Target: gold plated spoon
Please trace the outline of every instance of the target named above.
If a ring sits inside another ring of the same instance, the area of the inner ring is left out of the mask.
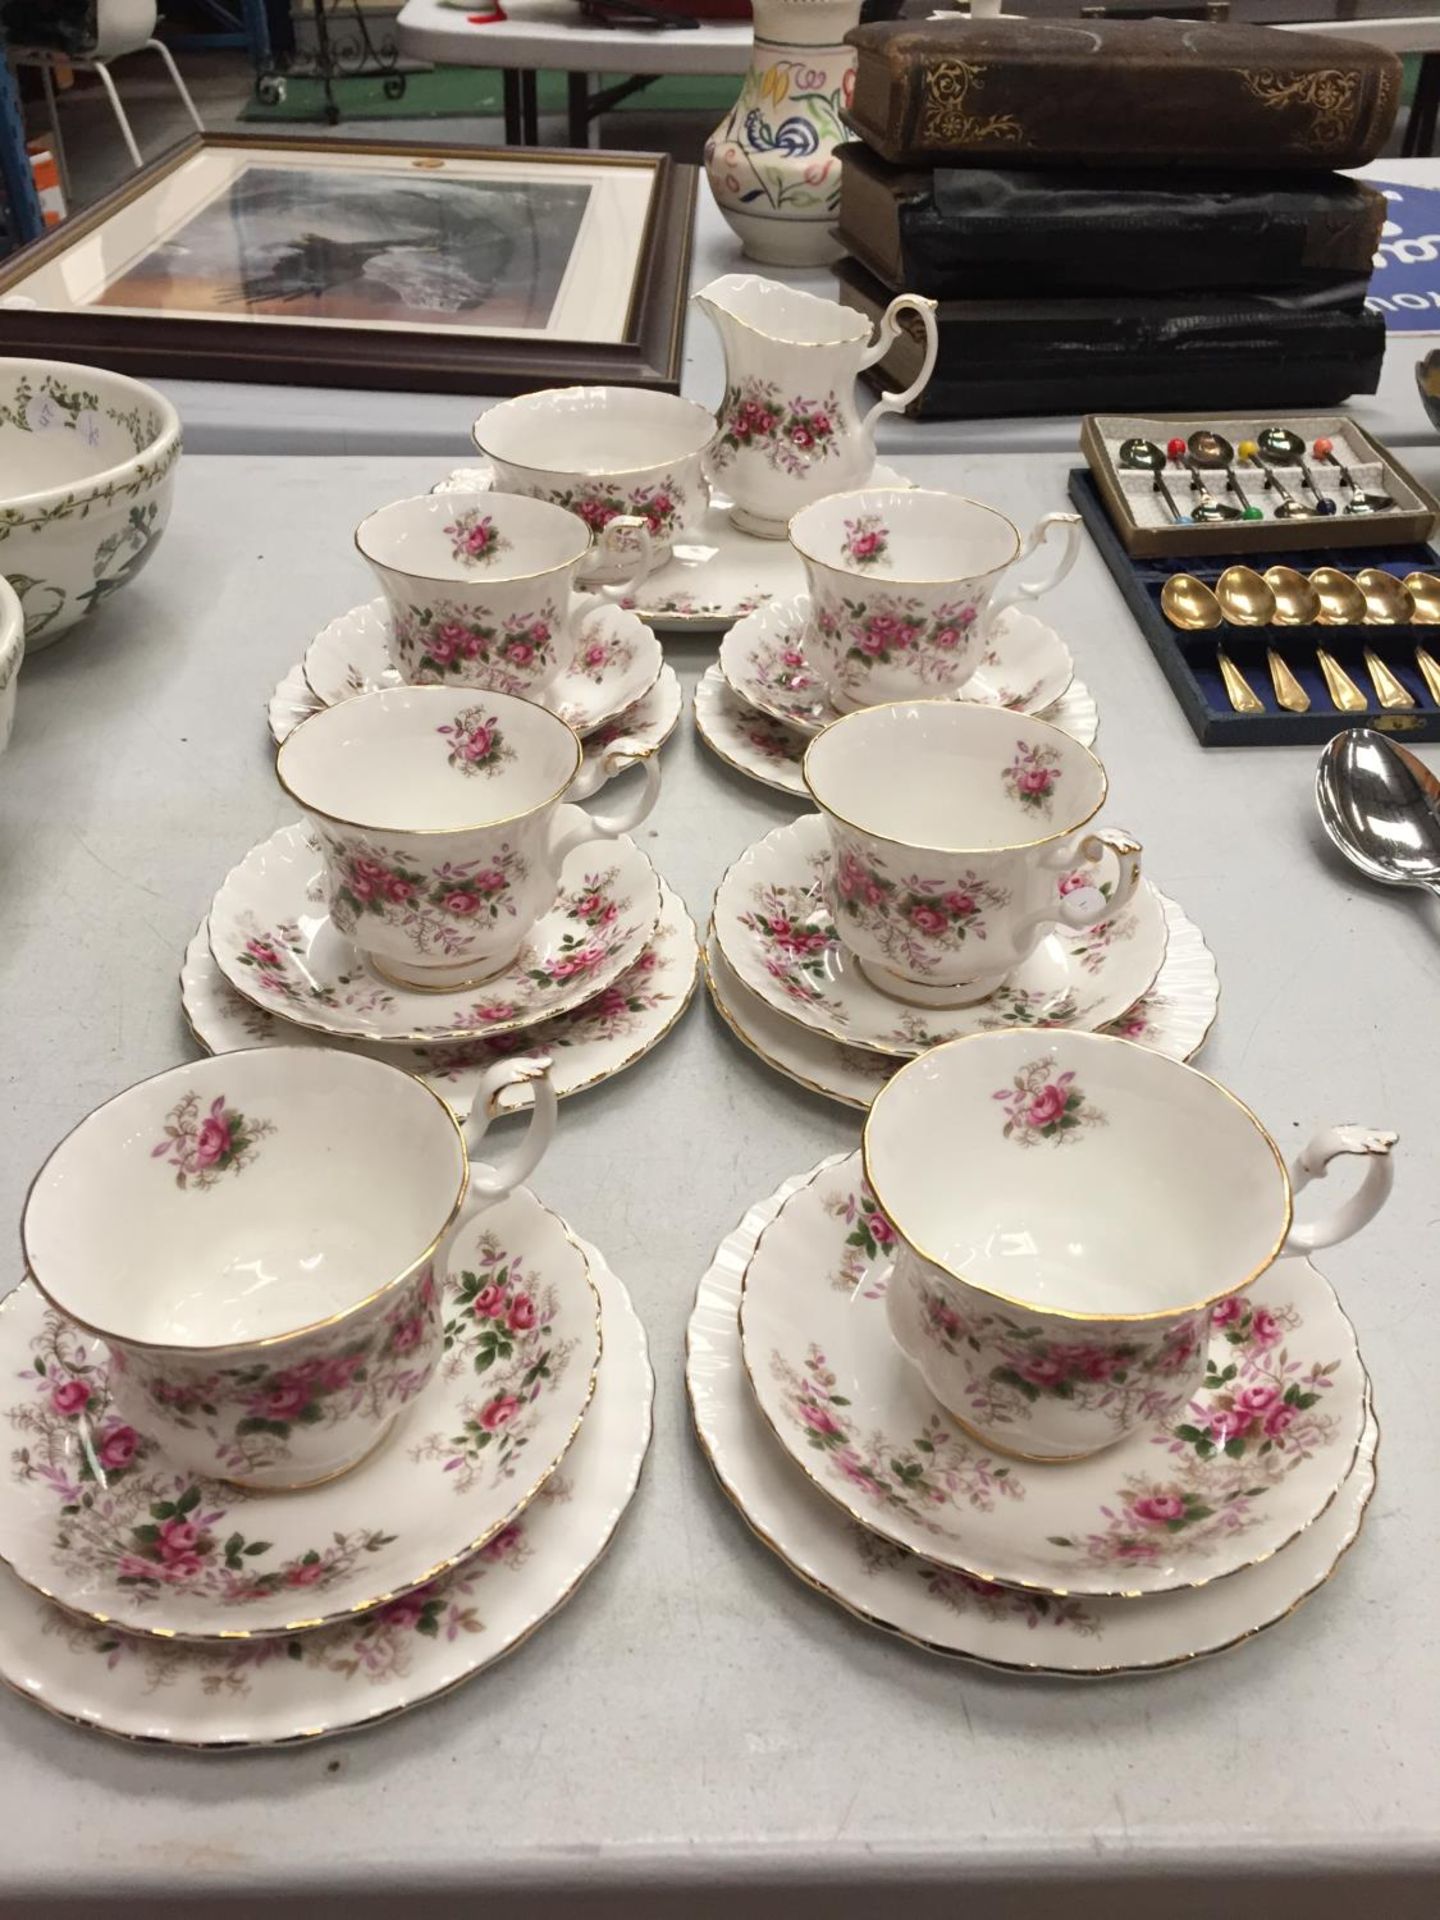
[[[1366,616],[1365,596],[1350,577],[1336,568],[1326,566],[1315,569],[1309,577],[1320,601],[1319,621],[1326,625],[1359,625],[1364,623]]]
[[[1364,649],[1365,665],[1382,709],[1393,710],[1413,709],[1416,705],[1415,700],[1397,677],[1370,647]]]
[[[1227,696],[1234,711],[1241,714],[1251,715],[1264,713],[1264,705],[1245,679],[1239,669],[1222,649],[1217,654],[1218,665]]]
[[[1260,574],[1248,566],[1237,565],[1227,568],[1216,582],[1215,595],[1226,620],[1238,626],[1260,626],[1273,624],[1276,614],[1276,594]]]
[[[1417,667],[1424,679],[1432,701],[1440,708],[1440,663],[1425,647],[1417,647],[1415,655]]]
[[[1198,631],[1220,626],[1225,617],[1215,594],[1204,582],[1186,572],[1169,576],[1164,584],[1161,595],[1162,610],[1173,626],[1185,631]]]
[[[1413,606],[1413,620],[1419,624],[1440,624],[1440,575],[1424,571],[1415,571],[1405,577],[1403,584],[1411,595]]]
[[[1311,703],[1310,698],[1284,659],[1273,647],[1267,650],[1267,659],[1277,703],[1285,710],[1296,713],[1304,713],[1310,710]]]
[[[1395,576],[1381,569],[1367,567],[1356,574],[1355,583],[1364,597],[1366,625],[1392,625],[1409,624],[1413,618],[1414,604],[1410,592]]]
[[[1322,671],[1333,706],[1338,712],[1359,713],[1367,711],[1369,703],[1364,693],[1330,653],[1322,648],[1317,648],[1317,661]]]
[[[1275,598],[1275,622],[1280,625],[1301,626],[1313,624],[1321,618],[1321,602],[1318,592],[1309,579],[1295,568],[1283,565],[1276,565],[1267,569],[1263,577]]]

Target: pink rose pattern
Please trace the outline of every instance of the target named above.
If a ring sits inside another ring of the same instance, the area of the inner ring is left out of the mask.
[[[822,683],[810,664],[796,633],[758,642],[751,651],[749,666],[757,692],[763,692],[771,704],[784,710],[781,718],[790,718],[797,722],[811,722],[829,705]]]
[[[452,724],[440,726],[436,731],[449,741],[448,764],[467,777],[492,776],[501,770],[504,764],[515,759],[515,751],[506,741],[497,719],[480,705],[463,710]]]
[[[239,1173],[255,1159],[258,1141],[275,1133],[275,1124],[267,1119],[245,1115],[226,1105],[224,1095],[216,1096],[202,1115],[200,1095],[192,1091],[184,1095],[166,1115],[163,1136],[152,1150],[152,1158],[165,1160],[175,1171],[175,1185],[182,1190],[203,1191],[211,1189],[229,1173]]]
[[[965,645],[979,615],[978,601],[955,600],[933,605],[924,595],[889,593],[858,599],[821,589],[816,592],[812,615],[816,629],[838,658],[838,677],[849,692],[865,696],[873,668],[901,665],[919,682],[948,688],[958,680],[954,661]]]
[[[1060,752],[1056,748],[1017,741],[1012,764],[1002,770],[1001,779],[1008,793],[1027,811],[1038,813],[1047,818],[1052,815],[1055,790],[1060,777]]]
[[[1078,1333],[1074,1339],[1050,1337],[1042,1327],[1005,1313],[965,1305],[944,1289],[921,1278],[917,1283],[921,1332],[927,1340],[963,1365],[967,1410],[982,1427],[1025,1426],[1041,1402],[1059,1401],[1079,1413],[1099,1415],[1119,1433],[1139,1419],[1153,1423],[1168,1420],[1188,1399],[1198,1374],[1206,1331],[1205,1314],[1192,1315],[1156,1336]]]
[[[1006,1116],[1001,1135],[1025,1147],[1034,1147],[1045,1141],[1057,1146],[1076,1140],[1082,1131],[1107,1124],[1105,1113],[1088,1102],[1072,1071],[1057,1073],[1048,1055],[1018,1070],[1011,1087],[996,1090],[991,1097],[1003,1106]]]
[[[342,1005],[364,1013],[393,1005],[393,993],[375,980],[361,961],[350,971],[339,974],[333,983],[315,983],[302,960],[307,947],[297,922],[287,920],[265,928],[249,912],[239,920],[240,948],[233,958],[254,977],[256,992],[289,1006],[308,1005],[339,1009]]]
[[[413,684],[443,684],[448,678],[485,687],[494,692],[526,696],[553,665],[557,640],[564,635],[565,619],[552,601],[546,601],[539,609],[507,615],[502,621],[484,617],[457,603],[437,599],[433,605],[411,607],[393,619],[392,639],[404,677]]]
[[[831,1287],[852,1297],[859,1291],[864,1299],[883,1298],[889,1278],[888,1267],[877,1265],[881,1255],[891,1253],[898,1240],[893,1226],[870,1191],[862,1185],[858,1188],[844,1187],[826,1194],[823,1201],[826,1213],[847,1229],[837,1265],[830,1272]],[[889,1078],[890,1065],[888,1060],[882,1077]],[[869,1055],[872,1062],[881,1056]]]
[[[466,566],[486,566],[501,553],[510,550],[512,543],[501,536],[492,516],[477,508],[468,508],[457,514],[455,521],[444,529],[451,540],[453,557]]]
[[[836,453],[841,401],[833,390],[820,399],[783,395],[777,382],[752,380],[727,388],[718,417],[718,428],[711,455],[713,471],[724,472],[741,451],[758,452],[772,469],[800,478]]]
[[[853,565],[863,569],[878,565],[888,554],[889,533],[880,514],[873,513],[859,515],[844,522],[844,536],[841,543],[843,555]]]
[[[1339,1426],[1324,1404],[1342,1362],[1294,1357],[1289,1342],[1302,1328],[1302,1316],[1291,1302],[1268,1307],[1238,1295],[1220,1303],[1210,1315],[1211,1334],[1204,1375],[1182,1418],[1154,1436],[1153,1443],[1164,1464],[1154,1472],[1129,1474],[1090,1528],[1055,1540],[1090,1566],[1145,1565],[1170,1553],[1170,1536],[1185,1532],[1189,1550],[1201,1553],[1256,1524],[1264,1502],[1295,1466],[1335,1443]]]
[[[898,1570],[912,1572],[935,1602],[958,1615],[969,1615],[993,1624],[1018,1623],[1033,1631],[1045,1627],[1071,1632],[1082,1637],[1100,1637],[1103,1628],[1094,1610],[1076,1597],[1010,1588],[940,1565],[914,1553],[851,1521],[849,1527],[851,1540],[865,1573],[876,1575]]]
[[[353,936],[365,918],[374,917],[401,933],[415,956],[451,956],[465,953],[475,926],[492,927],[506,917],[515,917],[514,888],[528,876],[528,861],[509,841],[500,841],[492,852],[465,862],[443,861],[431,867],[418,866],[403,850],[386,846],[364,835],[325,829],[324,838],[333,864],[341,874],[331,898],[331,919],[340,932]]]
[[[109,1383],[113,1367],[99,1341],[89,1341],[56,1313],[46,1310],[20,1380],[24,1396],[6,1409],[9,1422],[21,1443],[10,1455],[13,1479],[43,1485],[56,1503],[52,1555],[57,1566],[90,1570],[134,1591],[142,1603],[176,1587],[230,1604],[251,1601],[290,1588],[323,1592],[345,1581],[367,1554],[378,1552],[395,1538],[373,1529],[322,1535],[312,1545],[277,1559],[273,1543],[248,1535],[243,1526],[244,1496],[231,1487],[168,1470],[163,1450],[151,1436],[122,1419],[112,1406]]]
[[[577,515],[597,535],[617,516],[642,516],[653,539],[669,540],[692,513],[686,490],[670,472],[657,481],[627,490],[596,478],[573,488],[545,489],[541,496]]]
[[[983,879],[971,869],[954,880],[937,880],[912,872],[892,877],[869,844],[838,833],[829,896],[838,922],[849,921],[868,935],[891,962],[919,978],[935,971],[942,958],[986,937],[985,909],[999,910],[1009,903],[1010,892]]]

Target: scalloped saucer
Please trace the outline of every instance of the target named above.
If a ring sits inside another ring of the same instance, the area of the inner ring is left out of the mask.
[[[27,1280],[0,1304],[0,1377],[8,1383],[0,1413],[16,1445],[16,1468],[0,1485],[0,1556],[26,1584],[75,1612],[140,1633],[210,1639],[295,1632],[377,1606],[457,1565],[513,1521],[561,1462],[587,1412],[600,1354],[599,1302],[586,1260],[563,1222],[523,1187],[468,1222],[445,1258],[445,1353],[432,1381],[405,1411],[387,1443],[342,1477],[306,1491],[251,1491],[175,1470],[156,1441],[107,1412],[105,1345],[64,1321]]]
[[[657,683],[664,665],[663,652],[654,634],[634,612],[615,606],[597,609],[586,617],[573,641],[569,663],[560,677],[539,702],[586,737],[643,701]],[[307,683],[321,704],[332,706],[358,694],[401,684],[401,677],[390,662],[391,616],[383,596],[351,609],[324,627],[308,648],[301,666]]]
[[[810,602],[804,593],[783,601],[778,600],[735,623],[720,645],[719,665],[722,676],[741,701],[810,737],[841,716],[804,649]],[[1001,613],[980,665],[959,697],[968,703],[994,706],[1031,714],[1041,714],[1061,700],[1074,679],[1074,660],[1053,627],[1014,607]]]
[[[323,862],[309,827],[299,823],[275,831],[230,872],[212,901],[208,924],[212,952],[227,980],[245,999],[298,1025],[340,1038],[441,1046],[479,1034],[492,1036],[529,1028],[571,1010],[605,990],[636,961],[653,936],[661,914],[660,880],[648,858],[628,837],[585,842],[565,857],[555,906],[537,922],[512,964],[480,988],[435,992],[403,988],[372,973],[356,946],[334,927],[324,907]],[[556,817],[565,825],[580,810],[562,805]]]
[[[817,1176],[804,1173],[749,1210],[739,1228],[722,1242],[698,1289],[687,1335],[686,1375],[696,1432],[722,1487],[760,1539],[806,1582],[861,1619],[936,1654],[965,1658],[1008,1670],[1079,1677],[1156,1671],[1218,1653],[1278,1624],[1327,1581],[1361,1529],[1376,1482],[1377,1422],[1368,1415],[1356,1465],[1329,1508],[1286,1548],[1230,1578],[1143,1599],[1061,1596],[985,1583],[897,1546],[838,1511],[783,1455],[756,1404],[742,1362],[738,1317],[742,1279],[759,1239],[786,1201]],[[838,1156],[818,1171],[844,1163]]]
[[[874,986],[842,945],[824,897],[823,878],[831,856],[823,817],[808,813],[752,845],[729,869],[716,892],[712,922],[712,937],[738,978],[770,1008],[835,1041],[907,1058],[949,1038],[996,1028],[1045,1024],[1090,1030],[1120,1018],[1153,985],[1165,957],[1166,924],[1158,893],[1144,880],[1132,901],[1115,918],[1079,932],[1052,930],[1008,983],[985,1001],[954,1009],[912,1009]]]
[[[729,687],[718,664],[712,664],[698,681],[694,693],[694,718],[697,731],[713,753],[730,767],[773,789],[808,799],[801,772],[803,758],[810,736],[752,707]],[[1088,686],[1077,676],[1060,699],[1042,715],[1088,747],[1098,732],[1098,711]]]
[[[643,1329],[624,1287],[595,1249],[580,1241],[599,1292],[604,1351],[590,1411],[565,1460],[524,1513],[454,1571],[362,1617],[295,1636],[216,1645],[164,1642],[75,1619],[0,1571],[0,1681],[61,1718],[121,1737],[205,1748],[281,1745],[371,1726],[448,1691],[513,1650],[569,1600],[604,1553],[635,1491],[650,1439],[654,1383]]]
[[[900,1059],[816,1033],[768,1005],[740,982],[713,941],[704,956],[708,991],[717,1010],[741,1043],[781,1074],[812,1091],[852,1107],[867,1109],[877,1092],[903,1063]],[[1217,1014],[1219,993],[1215,961],[1197,927],[1174,901],[1157,892],[1167,933],[1166,955],[1153,984],[1127,1012],[1097,1030],[1133,1039],[1179,1060],[1191,1060],[1204,1044]]]
[[[813,1483],[856,1520],[900,1546],[983,1580],[1059,1594],[1141,1595],[1204,1585],[1267,1558],[1300,1534],[1331,1502],[1354,1465],[1366,1415],[1366,1378],[1352,1328],[1327,1282],[1304,1257],[1281,1258],[1213,1318],[1205,1379],[1179,1421],[1141,1426],[1104,1452],[1063,1464],[1031,1464],[975,1442],[943,1412],[889,1333],[884,1304],[886,1273],[870,1267],[889,1228],[865,1187],[859,1151],[829,1171],[818,1170],[788,1199],[759,1241],[744,1278],[740,1314],[743,1359],[760,1409],[786,1451]]]
[[[793,596],[805,590],[804,564],[786,540],[761,539],[735,528],[730,518],[730,500],[717,490],[699,525],[675,546],[669,559],[641,584],[634,610],[655,630],[692,633],[722,631],[738,619],[772,600]],[[487,464],[455,469],[431,489],[436,492],[486,490],[491,484],[494,472]],[[907,487],[913,483],[884,463],[877,463],[865,485],[881,487]]]
[[[695,989],[700,959],[696,930],[679,898],[662,882],[661,922],[649,944],[609,988],[562,1015],[516,1034],[469,1040],[450,1047],[405,1047],[392,1043],[337,1042],[261,1009],[231,988],[211,952],[207,923],[203,921],[188,946],[180,978],[184,1016],[198,1044],[213,1055],[258,1045],[345,1045],[421,1076],[440,1092],[462,1122],[469,1114],[481,1077],[497,1061],[524,1049],[543,1052],[551,1058],[550,1082],[561,1100],[607,1081],[649,1053],[681,1018]],[[502,1090],[495,1103],[499,1113],[525,1112],[533,1103],[533,1086],[522,1080]]]

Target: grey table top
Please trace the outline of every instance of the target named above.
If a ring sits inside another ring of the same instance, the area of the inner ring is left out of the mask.
[[[1435,1393],[1434,1126],[1440,919],[1434,901],[1371,889],[1338,864],[1315,824],[1306,749],[1198,750],[1100,562],[1089,548],[1048,606],[1099,700],[1112,818],[1141,833],[1151,874],[1199,921],[1220,962],[1222,1011],[1203,1063],[1261,1112],[1287,1151],[1333,1119],[1394,1126],[1402,1135],[1395,1199],[1363,1238],[1320,1257],[1359,1329],[1384,1430],[1380,1487],[1363,1540],[1324,1593],[1281,1628],[1209,1664],[1134,1682],[1029,1683],[934,1659],[863,1627],[797,1582],[749,1533],[715,1486],[690,1433],[682,1381],[683,1331],[698,1274],[751,1201],[857,1136],[856,1117],[769,1075],[699,1004],[647,1062],[567,1106],[538,1190],[605,1250],[647,1322],[658,1381],[655,1447],[634,1508],[593,1580],[524,1650],[448,1698],[368,1735],[251,1757],[189,1755],[108,1743],[0,1695],[0,1913],[146,1914],[181,1887],[184,1914],[358,1915],[733,1913],[742,1888],[754,1913],[837,1915],[954,1913],[962,1886],[990,1916],[1167,1915],[1433,1915],[1440,1886],[1439,1396]],[[95,1102],[188,1054],[175,980],[184,945],[226,869],[293,810],[274,783],[262,701],[320,623],[371,592],[347,536],[364,510],[430,481],[433,460],[186,458],[172,525],[150,569],[83,629],[25,667],[14,744],[0,766],[0,855],[7,936],[0,958],[0,1014],[9,1080],[0,1163],[0,1215],[14,1222],[38,1157]],[[720,767],[695,737],[687,714],[665,757],[665,787],[647,846],[699,921],[734,855],[797,808]],[[990,500],[1024,522],[1063,503],[1063,458],[917,461],[918,477]],[[673,650],[688,687],[715,647],[690,641]]]
[[[162,379],[156,382],[175,402],[184,423],[187,449],[195,453],[374,454],[433,454],[456,463],[471,455],[470,424],[488,402],[487,397],[187,381]],[[882,421],[877,441],[883,458],[904,461],[914,454],[1025,452],[1078,452],[1078,419],[1050,417],[922,422],[890,416]],[[1398,448],[1434,444],[1436,437],[1415,389],[1414,367],[1434,341],[1427,336],[1392,334],[1377,395],[1357,398],[1350,409],[1365,428]],[[698,289],[722,273],[756,270],[833,299],[836,281],[828,270],[759,269],[745,259],[702,180],[698,192],[691,286]],[[686,335],[682,391],[706,405],[718,405],[724,387],[723,360],[717,333],[702,314],[691,310]],[[1440,184],[1440,160],[1393,160],[1364,171],[1401,183]]]

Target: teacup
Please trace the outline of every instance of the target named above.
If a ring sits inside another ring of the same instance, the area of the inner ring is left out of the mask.
[[[285,739],[277,758],[277,778],[308,815],[322,848],[331,919],[381,975],[401,984],[439,991],[482,984],[511,964],[535,923],[555,902],[561,863],[574,846],[627,833],[647,817],[659,792],[659,764],[652,745],[619,739],[586,766],[579,736],[560,718],[519,697],[439,687],[399,687],[370,692],[309,716]],[[606,816],[587,815],[565,827],[554,817],[562,801],[585,799],[610,774],[644,761],[646,784],[630,806]]]
[[[906,698],[961,697],[964,685],[982,661],[999,613],[1019,599],[1034,599],[1066,577],[1078,552],[1080,523],[1077,514],[1047,513],[1022,540],[1017,528],[997,510],[943,491],[876,488],[832,496],[799,511],[790,522],[790,541],[805,565],[812,607],[804,647],[837,707],[843,710]],[[1064,545],[1055,565],[1044,578],[1023,583],[1006,572],[1035,549],[1054,527],[1064,529]]]
[[[1379,1210],[1391,1188],[1393,1134],[1339,1127],[1315,1136],[1288,1175],[1279,1148],[1254,1114],[1223,1087],[1195,1070],[1127,1040],[1092,1034],[1015,1030],[950,1041],[906,1064],[877,1095],[864,1125],[863,1156],[868,1188],[896,1233],[885,1307],[896,1340],[942,1405],[983,1443],[1031,1460],[1079,1459],[1180,1412],[1202,1379],[1211,1324],[1239,1325],[1247,1312],[1243,1292],[1282,1254],[1308,1252],[1352,1236]],[[1359,1191],[1322,1221],[1292,1228],[1292,1195],[1343,1154],[1367,1157]],[[1275,1439],[1294,1415],[1280,1388],[1255,1386],[1236,1396],[1223,1439]]]
[[[645,522],[636,515],[613,519],[597,537],[597,558],[603,567],[622,559],[625,541],[630,543],[624,581],[583,595],[574,591],[575,577],[591,552],[591,531],[579,517],[543,500],[479,491],[424,495],[393,503],[371,514],[356,530],[355,541],[383,588],[391,613],[390,655],[401,678],[411,684],[456,684],[540,700],[568,663],[568,642],[587,613],[630,595],[652,566],[652,546]]]
[[[1119,830],[1084,830],[1106,799],[1107,777],[1096,757],[1054,724],[998,709],[931,699],[877,706],[844,715],[815,737],[804,756],[804,784],[826,820],[833,855],[825,886],[839,936],[875,986],[915,1005],[956,1006],[983,999],[999,988],[1055,924],[1077,930],[1115,915],[1139,885],[1141,846]]]
[[[471,434],[477,448],[492,462],[499,491],[546,500],[577,515],[597,538],[617,517],[641,518],[649,534],[656,565],[669,556],[674,538],[700,522],[710,499],[702,460],[716,429],[713,416],[697,403],[673,395],[636,388],[597,386],[543,390],[495,404],[474,423]],[[620,540],[612,553],[597,547],[579,569],[582,579],[613,581],[636,569],[634,542]]]
[[[50,1375],[49,1404],[76,1432],[72,1468],[99,1485],[139,1465],[162,1476],[179,1470],[266,1489],[310,1486],[343,1473],[373,1451],[432,1375],[444,1343],[437,1275],[448,1234],[530,1174],[551,1140],[557,1110],[545,1060],[517,1057],[490,1070],[463,1135],[448,1105],[420,1079],[380,1061],[331,1048],[268,1047],[232,1052],[172,1069],[128,1089],[91,1113],[51,1152],[31,1186],[20,1229],[30,1275],[61,1316],[99,1336],[109,1350],[108,1405],[83,1375]],[[527,1133],[501,1166],[473,1162],[497,1093],[519,1080],[533,1081],[534,1111]],[[157,1531],[167,1564],[183,1575],[196,1538],[182,1498]]]

